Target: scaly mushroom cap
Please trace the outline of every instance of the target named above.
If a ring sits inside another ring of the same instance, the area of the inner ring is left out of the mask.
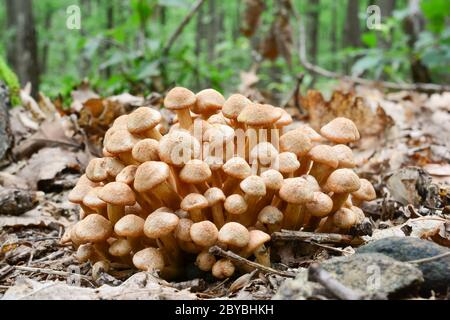
[[[251,169],[249,165],[245,160],[245,159],[238,157],[231,157],[223,166],[223,171],[228,175],[235,178],[240,179],[244,179],[251,175]]]
[[[129,206],[134,205],[136,201],[135,196],[133,191],[127,184],[120,182],[110,182],[103,187],[98,193],[99,198],[108,203],[113,205],[124,206]]]
[[[207,163],[201,160],[194,159],[187,162],[180,172],[179,176],[182,181],[188,183],[192,184],[196,184],[201,183],[207,181],[211,177],[212,173]]]
[[[193,221],[187,218],[180,218],[178,224],[176,228],[175,233],[176,238],[182,241],[186,241],[187,242],[192,241],[190,233],[191,226],[193,225]]]
[[[83,243],[89,243],[87,242],[96,243],[105,241],[112,235],[113,229],[111,222],[104,217],[98,214],[90,214],[78,223],[77,224],[74,231],[77,238]]]
[[[307,125],[303,125],[295,129],[296,131],[301,133],[307,136],[311,141],[312,142],[318,142],[322,140],[322,136],[309,126]]]
[[[306,208],[311,215],[318,217],[324,217],[328,215],[331,211],[333,206],[333,202],[331,198],[326,194],[322,192],[314,192],[313,198],[314,199],[306,203]]]
[[[294,121],[293,120],[291,116],[286,110],[282,108],[276,107],[275,109],[281,113],[281,117],[275,122],[275,127],[277,128],[281,128],[290,124]]]
[[[278,170],[282,173],[291,173],[295,171],[300,167],[300,163],[297,158],[297,157],[294,153],[290,152],[283,152],[278,155],[277,164],[278,166]]]
[[[184,130],[179,130],[163,136],[159,142],[159,155],[160,159],[166,163],[171,165],[182,166],[190,160],[193,159],[199,159],[201,151],[201,147],[199,141],[195,137],[191,136],[189,132]]]
[[[294,153],[297,157],[301,157],[307,154],[312,147],[312,143],[308,136],[304,134],[298,130],[293,130],[286,133],[281,136],[279,141],[280,145],[280,150],[283,152],[290,152]]]
[[[176,110],[190,108],[194,106],[196,102],[196,98],[195,94],[191,91],[185,88],[181,87],[175,87],[168,92],[164,100],[164,105],[167,109]]]
[[[338,169],[331,173],[326,182],[324,186],[324,190],[328,192],[341,193],[351,193],[357,191],[361,185],[359,177],[350,169]]]
[[[220,110],[225,102],[223,95],[217,91],[213,89],[204,89],[196,94],[196,104],[192,108],[193,112],[200,114],[204,114],[215,113]]]
[[[364,201],[370,201],[375,199],[376,197],[376,193],[371,183],[366,179],[360,179],[360,187],[357,191],[353,192],[352,193],[352,198],[355,198]]]
[[[133,256],[133,263],[135,267],[141,270],[145,271],[160,270],[164,268],[164,257],[160,250],[155,248],[147,248],[136,252]]]
[[[144,226],[145,220],[137,215],[130,214],[126,215],[119,220],[117,222],[114,226],[114,230],[117,235],[125,237],[139,237],[143,235]]]
[[[127,130],[128,118],[129,115],[122,115],[118,117],[114,120],[112,127],[113,128],[116,130]]]
[[[154,239],[156,239],[169,234],[175,230],[179,222],[179,218],[175,214],[167,212],[154,212],[149,215],[145,221],[144,226],[144,232],[147,237]]]
[[[310,186],[313,191],[314,192],[321,191],[321,188],[314,176],[305,174],[307,175],[302,175],[301,178],[305,179],[309,184],[310,182]]]
[[[271,143],[267,142],[262,142],[253,147],[253,148],[250,153],[250,159],[251,163],[254,159],[258,160],[261,164],[269,166],[270,164],[275,163],[275,161],[278,155],[278,151]]]
[[[224,207],[227,212],[234,215],[238,215],[242,214],[246,212],[248,208],[247,204],[245,200],[241,195],[237,194],[233,194],[229,196],[228,196],[225,201],[224,203]]]
[[[353,210],[346,208],[340,208],[333,216],[333,222],[336,227],[343,229],[347,229],[351,227],[357,223],[357,216]]]
[[[117,154],[125,152],[131,151],[133,147],[139,140],[135,137],[127,130],[116,130],[110,135],[106,142],[105,147],[107,151],[113,154]]]
[[[342,144],[339,144],[332,147],[336,155],[339,162],[338,167],[341,168],[354,168],[356,165],[355,161],[353,157],[353,153],[351,149],[347,146]]]
[[[112,256],[121,257],[125,256],[131,253],[132,249],[130,242],[126,239],[116,239],[110,246],[108,250],[108,251]]]
[[[216,262],[216,259],[214,255],[212,255],[207,251],[203,251],[197,255],[196,261],[195,263],[199,269],[206,272],[211,270],[213,266]]]
[[[282,222],[284,216],[282,212],[276,207],[272,206],[267,206],[262,209],[258,215],[258,221],[263,224],[267,224],[271,225],[278,224]]]
[[[276,122],[281,116],[281,112],[274,107],[270,105],[264,104],[251,103],[242,110],[237,119],[240,122],[242,122],[250,126],[258,127],[262,127],[269,126]]]
[[[237,119],[242,110],[252,102],[244,96],[240,94],[233,94],[226,100],[223,106],[222,111],[223,115],[229,119]]]
[[[273,169],[269,169],[260,174],[260,175],[264,182],[266,187],[266,189],[273,190],[279,190],[281,187],[283,183],[283,175],[278,171]]]
[[[120,182],[124,183],[128,185],[132,185],[134,181],[136,172],[138,167],[139,166],[133,165],[128,165],[130,166],[126,166],[116,177],[116,182]]]
[[[290,179],[285,179],[283,184],[279,192],[280,198],[289,203],[296,204],[302,204],[307,202],[313,200],[313,190],[311,187],[311,183],[302,178],[288,178]]]
[[[137,192],[145,192],[150,190],[168,179],[170,174],[169,166],[166,163],[158,161],[149,161],[141,164],[137,169],[135,174],[134,187]]]
[[[180,206],[182,209],[187,211],[206,208],[208,206],[208,202],[206,198],[202,195],[197,193],[190,193],[181,201]]]
[[[68,195],[68,200],[73,203],[81,204],[82,203],[84,198],[90,190],[94,187],[98,186],[98,184],[88,179],[86,175],[82,175],[75,186],[70,192]]]
[[[334,150],[331,146],[325,145],[316,145],[318,146],[314,146],[309,152],[308,155],[311,159],[312,161],[326,165],[330,167],[335,168],[337,167],[339,163],[338,158]]]
[[[356,217],[356,224],[359,224],[363,222],[365,218],[365,214],[364,214],[363,210],[358,207],[354,206],[351,206],[350,209],[355,213]]]
[[[251,196],[255,196],[257,197],[264,196],[266,193],[266,187],[264,181],[261,177],[254,175],[253,175],[246,178],[240,183],[240,187],[242,191]]]
[[[132,157],[137,161],[143,163],[141,162],[152,161],[158,161],[159,159],[159,142],[153,139],[148,138],[140,141],[135,144],[132,150]]]
[[[226,198],[223,192],[220,188],[212,187],[214,188],[209,188],[209,189],[205,191],[204,196],[207,199],[209,207],[221,202],[225,201]]]
[[[244,251],[249,252],[253,252],[259,247],[270,240],[272,238],[268,234],[262,231],[258,230],[253,230],[249,231],[249,241],[247,245],[244,249]]]
[[[128,115],[127,124],[127,129],[132,133],[138,134],[144,132],[153,128],[160,123],[162,118],[161,113],[149,107],[139,107],[130,114]]]
[[[205,220],[197,223],[192,224],[190,231],[190,235],[193,242],[198,245],[205,247],[209,247],[215,244],[217,240],[218,236],[218,230],[216,226],[210,221]]]
[[[360,139],[360,135],[358,130],[354,122],[349,119],[343,117],[339,117],[334,119],[327,124],[323,126],[320,130],[322,136],[335,143],[348,143],[356,141]]]
[[[106,168],[106,163],[103,158],[95,158],[90,160],[85,172],[88,179],[94,182],[99,182],[103,181],[108,178],[108,172]]]
[[[249,242],[250,236],[249,232],[246,227],[236,222],[229,222],[222,226],[219,232],[218,236],[218,240],[223,243],[236,247],[242,248],[246,246]]]
[[[98,197],[98,193],[102,187],[97,187],[93,188],[87,193],[83,199],[83,204],[93,209],[97,209],[104,208],[107,206],[106,202],[105,202]]]
[[[213,276],[219,279],[223,279],[231,277],[234,273],[235,271],[235,267],[231,261],[227,259],[224,258],[219,260],[214,264],[212,268],[212,272]]]
[[[227,118],[226,119],[222,113],[212,114],[208,119],[207,122],[212,125],[229,125],[229,121]]]
[[[103,157],[104,161],[106,164],[106,169],[108,173],[108,175],[112,177],[116,177],[123,169],[125,166],[121,161],[114,157]]]

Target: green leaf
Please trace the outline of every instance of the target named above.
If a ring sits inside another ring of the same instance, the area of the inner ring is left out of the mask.
[[[158,76],[160,73],[159,66],[159,62],[157,61],[153,61],[153,62],[145,64],[144,66],[139,72],[136,76],[137,79],[142,80],[155,76]]]
[[[358,75],[359,75],[365,71],[376,66],[380,64],[382,60],[382,55],[370,55],[364,57],[360,59],[353,65],[352,69],[352,73]]]
[[[368,46],[369,48],[373,48],[377,46],[377,36],[375,32],[365,32],[362,36],[362,42]]]

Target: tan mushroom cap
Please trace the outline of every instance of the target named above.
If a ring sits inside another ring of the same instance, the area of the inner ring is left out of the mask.
[[[225,117],[229,119],[237,119],[239,115],[245,107],[247,107],[251,102],[249,99],[244,96],[240,94],[233,94],[227,99],[223,105],[222,112]]]
[[[88,165],[86,168],[86,175],[88,179],[94,182],[99,182],[103,181],[108,178],[108,172],[106,168],[106,163],[103,158],[95,158],[90,160]]]
[[[305,174],[306,175],[302,175],[301,178],[305,179],[309,184],[310,182],[310,186],[313,191],[316,192],[321,190],[321,188],[319,184],[315,178],[315,177],[311,175]]]
[[[360,187],[357,191],[353,192],[352,193],[352,198],[355,198],[364,201],[370,201],[375,199],[376,197],[376,193],[371,183],[366,179],[361,178],[363,179],[360,179]]]
[[[160,123],[162,118],[161,113],[149,107],[139,107],[130,114],[128,115],[127,122],[127,128],[131,133],[135,133],[137,134],[142,133],[153,128]]]
[[[223,243],[236,247],[243,248],[248,244],[250,240],[250,236],[249,232],[246,227],[236,222],[229,222],[222,226],[219,232],[218,236],[218,240]]]
[[[301,133],[305,135],[313,142],[318,142],[322,140],[322,136],[314,130],[314,129],[307,125],[303,125],[295,129],[296,131]]]
[[[222,168],[225,173],[230,176],[239,179],[244,179],[249,176],[251,175],[251,169],[249,165],[246,161],[245,159],[238,157],[232,157],[224,164]]]
[[[134,205],[136,201],[135,196],[133,191],[127,184],[120,182],[110,182],[104,186],[98,193],[99,198],[108,203],[113,205],[124,206],[129,206]]]
[[[212,127],[212,124],[205,120],[200,118],[195,118],[197,119],[194,119],[192,124],[189,128],[189,133],[193,136],[199,139],[204,136],[205,132],[210,128]]]
[[[357,216],[355,212],[350,209],[346,208],[340,208],[333,216],[333,222],[336,227],[343,229],[347,229],[351,227],[357,223]]]
[[[249,231],[249,241],[247,245],[244,249],[245,252],[253,252],[262,245],[267,242],[271,240],[271,239],[270,235],[262,231],[258,230],[253,230]]]
[[[241,195],[237,194],[232,194],[225,199],[224,206],[225,210],[231,214],[235,215],[239,215],[244,213],[246,212],[248,208],[247,204],[245,200]]]
[[[130,214],[124,216],[119,220],[117,222],[114,226],[114,230],[117,235],[125,237],[139,237],[143,235],[144,226],[145,220],[137,215]]]
[[[179,130],[163,136],[159,142],[159,156],[161,160],[168,164],[179,166],[183,165],[192,159],[199,159],[201,151],[201,146],[198,140],[194,137],[186,130]]]
[[[138,167],[139,166],[133,165],[127,165],[116,177],[116,182],[120,182],[124,183],[128,185],[132,185],[134,181],[136,172]]]
[[[192,241],[196,244],[200,246],[207,247],[214,245],[217,241],[219,232],[215,224],[210,221],[206,220],[192,224],[190,230],[190,234]]]
[[[309,137],[298,130],[293,130],[286,133],[281,136],[279,141],[280,145],[280,150],[283,152],[290,152],[294,153],[297,157],[301,157],[307,154],[312,147],[311,141]]]
[[[212,255],[207,251],[201,251],[197,256],[195,264],[196,264],[199,269],[206,272],[211,270],[213,266],[216,262],[216,259],[214,255]]]
[[[325,125],[320,129],[321,135],[333,142],[338,143],[347,143],[356,141],[360,139],[360,135],[358,130],[354,122],[349,119],[343,117],[339,117],[334,119]]]
[[[308,155],[311,159],[312,161],[326,165],[330,167],[335,168],[337,167],[339,163],[338,158],[334,150],[331,146],[327,145],[316,145],[318,146],[314,146],[309,152]]]
[[[141,164],[137,169],[135,174],[134,187],[136,191],[140,192],[144,192],[149,191],[155,187],[168,179],[170,175],[170,171],[169,167],[166,163],[157,161],[149,161]]]
[[[168,92],[164,100],[164,105],[167,109],[176,110],[182,109],[189,108],[193,107],[196,103],[196,98],[195,94],[191,91],[185,88],[181,87],[175,87]]]
[[[260,174],[260,176],[263,180],[267,189],[272,190],[279,190],[281,187],[283,183],[283,175],[278,171],[273,169],[269,169]]]
[[[306,203],[306,208],[310,214],[316,217],[324,217],[328,215],[331,211],[333,206],[333,202],[331,198],[326,194],[322,192],[314,192],[313,198],[314,199]]]
[[[135,267],[141,270],[145,271],[160,270],[164,268],[164,257],[160,250],[149,247],[151,248],[146,248],[137,252],[133,256],[133,263]]]
[[[114,177],[115,177],[122,171],[125,166],[121,161],[114,157],[104,157],[105,166],[109,176]]]
[[[125,209],[125,215],[133,214],[134,215],[147,217],[148,212],[140,206],[138,202],[137,202],[132,206],[126,206]]]
[[[282,173],[291,173],[295,171],[300,167],[300,163],[297,158],[297,157],[294,153],[290,152],[283,152],[278,155],[278,162],[277,160],[278,170]]]
[[[98,214],[91,214],[87,216],[76,225],[74,231],[77,238],[83,243],[89,243],[87,242],[96,243],[105,241],[112,235],[113,229],[111,222],[104,217]]]
[[[313,200],[313,190],[311,187],[311,183],[302,178],[289,178],[284,180],[284,182],[279,192],[280,198],[289,203],[296,204],[302,204],[307,202]]]
[[[240,186],[241,190],[247,194],[251,196],[259,196],[257,197],[264,196],[266,193],[266,187],[264,181],[261,177],[254,175],[248,177],[241,181]]]
[[[89,180],[86,175],[82,175],[75,186],[70,192],[68,196],[69,201],[75,203],[80,204],[82,203],[84,198],[93,187],[98,186],[98,184]]]
[[[345,169],[338,169],[331,173],[326,182],[324,186],[324,190],[328,192],[341,193],[351,193],[357,191],[361,185],[359,177],[350,169],[343,168]]]
[[[362,209],[360,208],[355,206],[351,206],[350,209],[355,213],[356,217],[356,224],[359,224],[363,222],[365,218],[365,215]]]
[[[262,209],[258,215],[258,220],[260,223],[272,225],[281,223],[283,219],[284,215],[283,214],[277,207],[271,206],[267,206]]]
[[[138,142],[138,138],[134,137],[129,131],[124,129],[125,130],[118,130],[114,131],[108,138],[106,142],[105,147],[107,151],[113,154],[117,154],[125,152],[131,151],[134,145]]]
[[[193,111],[198,114],[203,114],[214,113],[222,109],[223,104],[225,103],[225,99],[222,94],[217,91],[213,89],[204,89],[196,94],[196,104],[192,108]]]
[[[118,117],[114,120],[112,127],[113,128],[116,130],[123,130],[127,129],[128,117],[130,115],[125,114]]]
[[[158,141],[153,139],[148,138],[140,141],[135,144],[132,150],[132,156],[135,160],[140,162],[153,161],[158,161],[159,159],[159,145]]]
[[[282,108],[276,107],[277,110],[281,113],[281,117],[275,122],[275,127],[280,128],[288,125],[292,123],[293,121],[292,117],[291,116],[286,110]]]
[[[149,215],[145,221],[144,226],[144,232],[147,237],[154,239],[156,239],[169,234],[175,230],[179,222],[179,218],[175,214],[167,212],[154,212]]]
[[[338,144],[332,147],[338,159],[339,163],[338,167],[341,168],[353,168],[357,165],[354,159],[352,150],[347,146],[342,144]]]
[[[177,226],[175,230],[175,234],[176,238],[182,241],[186,241],[187,242],[192,241],[190,233],[191,226],[193,225],[193,221],[187,218],[180,218]]]
[[[179,176],[182,181],[188,183],[194,184],[201,183],[207,181],[211,177],[212,173],[208,164],[201,160],[195,159],[188,161],[185,165],[181,170]]]
[[[221,146],[226,143],[230,142],[234,139],[235,135],[235,133],[234,129],[227,125],[219,124],[214,124],[216,125],[211,125],[204,133],[203,139],[209,142],[211,148],[214,147]]]
[[[98,197],[98,193],[102,187],[96,187],[94,188],[93,188],[87,193],[83,199],[83,204],[93,209],[105,208],[107,206],[106,202],[105,202]]]
[[[212,268],[212,272],[213,276],[219,279],[223,279],[231,277],[234,273],[235,271],[235,267],[233,263],[229,260],[224,258],[219,260],[214,264]]]
[[[208,119],[207,122],[212,125],[229,125],[229,121],[227,118],[226,119],[222,113],[212,114]]]
[[[189,212],[180,208],[178,209],[174,212],[172,213],[175,213],[180,219],[185,218],[189,218]],[[174,211],[170,209],[167,210],[161,210],[163,211],[170,212]],[[159,210],[158,208],[157,210]]]
[[[271,143],[267,142],[263,142],[259,143],[255,146],[253,148],[250,152],[250,157],[251,161],[254,159],[256,159],[262,164],[267,166],[275,162],[279,153],[278,151]]]
[[[197,209],[202,209],[207,207],[208,206],[208,202],[206,198],[202,195],[197,193],[190,193],[181,201],[180,206],[183,210],[189,211]]]
[[[250,126],[258,127],[262,127],[271,125],[275,123],[281,116],[281,112],[274,107],[270,105],[264,104],[251,103],[242,110],[237,119],[240,122],[242,122]]]
[[[132,249],[130,242],[126,239],[116,239],[110,246],[108,250],[108,251],[112,256],[121,257],[125,256],[131,253]]]
[[[209,207],[210,206],[212,206],[220,202],[221,202],[225,201],[226,197],[221,189],[216,187],[212,187],[212,188],[207,189],[204,194],[204,197],[207,199]]]
[[[222,157],[212,156],[208,155],[204,160],[208,165],[212,171],[215,171],[221,169],[223,165],[223,159]]]

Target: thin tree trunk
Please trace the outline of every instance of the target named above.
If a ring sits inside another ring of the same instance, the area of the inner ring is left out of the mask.
[[[337,9],[338,11],[338,6],[336,1],[332,1],[331,14],[331,30],[330,34],[331,50],[332,54],[333,52],[332,65],[332,70],[336,70],[337,65],[337,61],[335,57],[337,53],[338,48],[337,44],[338,24],[338,14]]]
[[[319,21],[320,13],[319,8],[320,4],[320,0],[308,0],[308,6],[310,9],[308,13],[309,27],[309,31],[307,31],[309,35],[309,46],[308,44],[310,60],[315,65],[317,62],[318,47]]]
[[[111,30],[114,26],[114,1],[108,1],[106,10],[107,20],[106,26],[108,30]],[[107,79],[111,77],[112,71],[111,67],[107,67],[105,71],[105,75]],[[105,46],[105,51],[109,51],[110,48],[111,50],[111,43],[108,41]]]
[[[345,20],[346,21],[344,31],[344,36],[343,38],[345,47],[359,47],[361,44],[361,35],[360,24],[358,16],[359,10],[359,0],[348,0],[347,5],[347,12]],[[353,61],[352,58],[346,65],[346,71],[348,72]]]
[[[45,74],[47,70],[48,56],[51,42],[47,39],[44,44],[42,51],[40,62],[40,73]],[[48,8],[45,15],[45,19],[44,24],[45,30],[50,30],[50,29],[52,25],[52,18],[53,10],[52,8]]]
[[[196,29],[195,45],[196,65],[195,74],[195,78],[197,89],[201,88],[202,84],[201,78],[200,75],[200,57],[202,50],[202,40],[204,37],[204,26],[203,22],[204,14],[204,8],[203,6],[198,10]]]

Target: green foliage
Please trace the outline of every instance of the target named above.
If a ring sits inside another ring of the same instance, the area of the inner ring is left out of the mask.
[[[2,57],[0,55],[0,80],[2,80],[8,87],[10,91],[10,96],[11,102],[13,106],[20,104],[20,100],[19,96],[20,90],[20,86],[19,81],[16,74],[10,69]]]

